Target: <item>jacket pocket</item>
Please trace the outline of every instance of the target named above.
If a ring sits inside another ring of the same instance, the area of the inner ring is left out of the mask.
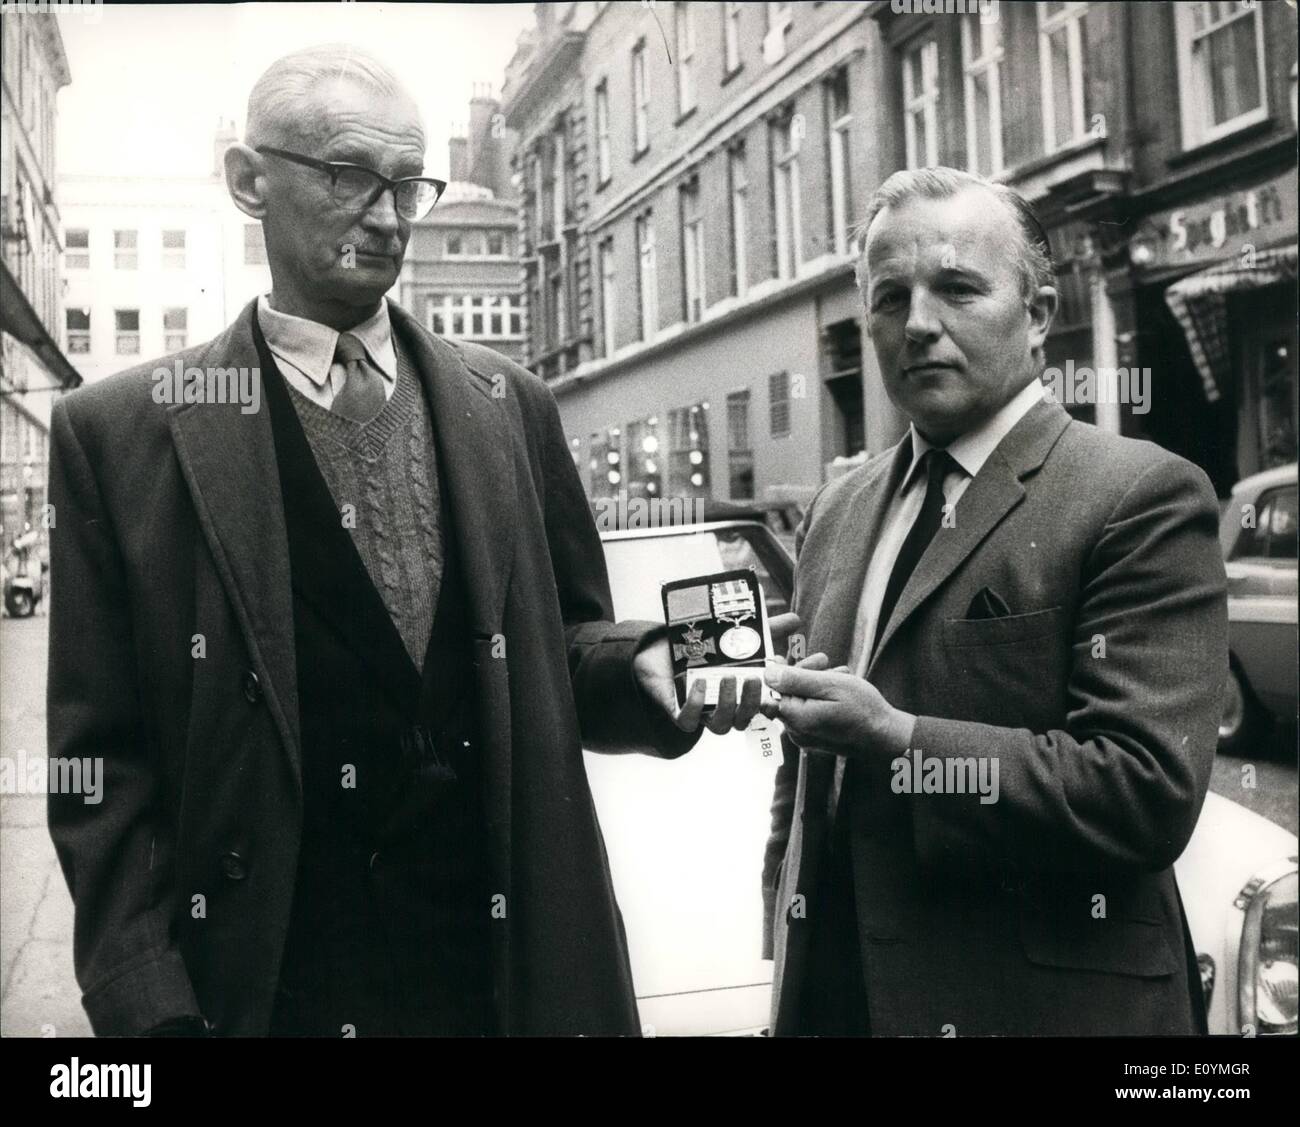
[[[1183,966],[1181,954],[1171,947],[1169,926],[1163,922],[1114,915],[1101,919],[1068,917],[1056,912],[1036,910],[1029,902],[1022,906],[1020,935],[1024,953],[1030,962],[1045,966],[1103,972],[1145,978],[1161,977],[1178,972]]]
[[[1053,636],[1060,630],[1061,607],[1056,607],[1018,615],[980,619],[953,618],[944,620],[944,639],[947,646],[954,647],[993,646],[1024,642],[1036,638]]]

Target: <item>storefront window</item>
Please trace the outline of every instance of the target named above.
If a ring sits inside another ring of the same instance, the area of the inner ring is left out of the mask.
[[[670,449],[669,459],[668,497],[675,498],[711,496],[708,424],[708,403],[701,403],[688,407],[677,408],[669,412],[668,423]]]
[[[647,419],[627,424],[627,435],[626,492],[629,498],[639,497],[649,499],[662,495],[663,472],[659,433],[659,419],[653,416]]]

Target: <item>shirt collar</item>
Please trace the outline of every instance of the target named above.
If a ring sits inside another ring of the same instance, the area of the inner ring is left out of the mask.
[[[979,426],[960,436],[946,447],[948,453],[969,477],[974,478],[1001,441],[1044,395],[1045,390],[1041,380],[1035,378],[1007,403]],[[911,463],[899,488],[900,495],[910,488],[920,460],[932,446],[912,425],[909,430],[913,453]]]
[[[340,332],[326,325],[274,310],[269,304],[268,295],[261,295],[258,302],[259,323],[271,353],[295,366],[319,387],[327,382]],[[370,360],[389,382],[396,380],[397,364],[387,303],[386,299],[381,301],[375,314],[349,331],[361,341]]]

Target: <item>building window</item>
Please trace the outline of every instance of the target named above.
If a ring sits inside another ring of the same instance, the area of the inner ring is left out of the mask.
[[[115,311],[116,342],[115,346],[117,355],[138,355],[140,351],[139,309],[120,309]]]
[[[186,263],[186,232],[182,230],[162,230],[162,265],[163,269],[178,268],[184,268]]]
[[[602,79],[595,89],[595,118],[597,174],[597,187],[602,186],[610,180],[612,173],[612,163],[609,102],[607,81]]]
[[[1038,5],[1040,65],[1045,152],[1050,153],[1082,137],[1085,133],[1084,58],[1082,22],[1087,10],[1087,4],[1055,1]]]
[[[678,110],[679,116],[695,109],[696,99],[694,76],[695,32],[692,5],[688,3],[675,3],[674,8],[675,29],[677,52],[676,65]]]
[[[487,253],[488,257],[507,257],[506,240],[506,233],[499,231],[490,231],[486,233]]]
[[[850,138],[852,121],[849,99],[849,68],[842,68],[827,83],[828,134],[827,138],[830,178],[830,228],[831,246],[836,254],[846,254],[848,250],[848,209],[851,196],[850,167]]]
[[[691,322],[700,321],[705,305],[705,251],[702,216],[700,211],[699,188],[698,180],[693,180],[682,187],[680,195],[684,277],[684,308],[686,320]]]
[[[1196,3],[1175,4],[1182,121],[1183,148],[1192,148],[1267,117],[1267,107],[1264,63],[1262,5],[1242,3]]]
[[[968,170],[986,176],[995,176],[1004,169],[1000,93],[1000,65],[1003,53],[999,21],[990,22],[963,20],[961,27]]]
[[[67,350],[69,354],[86,354],[90,352],[90,310],[85,308],[66,308],[65,313],[65,321],[67,341]]]
[[[802,262],[801,201],[800,194],[799,155],[802,132],[802,119],[797,115],[790,115],[773,125],[773,190],[776,236],[776,273],[779,278],[793,278]]]
[[[263,265],[267,263],[266,249],[263,230],[260,223],[250,223],[244,225],[244,265]]]
[[[621,446],[621,428],[611,427],[605,431],[593,433],[589,441],[590,457],[590,492],[592,497],[617,497],[623,481]]]
[[[460,232],[449,232],[446,237],[446,257],[459,257],[464,256],[465,252],[464,234]]]
[[[137,249],[137,230],[114,230],[114,263],[115,269],[126,270],[136,270],[138,266]]]
[[[742,5],[734,0],[728,0],[724,5],[724,76],[728,76],[738,70],[741,64],[740,49],[739,23]]]
[[[641,339],[645,341],[653,340],[658,330],[657,285],[657,274],[655,256],[655,237],[652,215],[647,213],[636,220],[636,231],[638,255],[638,296],[640,311],[640,325]]]
[[[639,154],[645,151],[649,144],[649,90],[644,41],[639,41],[633,49],[632,57],[633,111],[633,127],[634,153]]]
[[[755,498],[754,483],[754,459],[750,435],[749,415],[750,405],[750,390],[729,393],[726,400],[727,412],[729,496],[731,500],[749,500]]]
[[[710,497],[709,445],[707,403],[692,405],[669,411],[669,465],[668,496],[673,498],[686,497]]]
[[[662,485],[663,475],[657,417],[653,416],[647,419],[627,424],[626,432],[626,466],[625,489],[628,497],[649,497],[662,496]]]
[[[429,330],[436,335],[468,339],[497,340],[523,340],[523,310],[518,296],[509,294],[466,295],[460,294],[435,294],[428,297],[427,312]]]
[[[163,311],[164,351],[169,353],[183,349],[187,347],[187,308],[170,308]]]
[[[613,239],[608,237],[600,243],[598,248],[601,285],[601,311],[603,338],[603,354],[607,359],[614,355],[617,345],[616,334],[617,312],[618,308]]]
[[[791,5],[787,2],[770,2],[765,4],[768,29],[763,41],[762,48],[764,61],[770,65],[779,61],[785,56],[785,37],[792,20]]]
[[[556,347],[569,339],[565,278],[563,268],[557,263],[556,269],[549,275],[549,302],[551,317],[549,324],[549,343]]]
[[[730,190],[730,210],[732,253],[732,288],[735,295],[742,298],[747,294],[748,280],[747,251],[747,213],[748,185],[745,148],[741,145],[731,149],[728,155]]]
[[[89,242],[89,233],[87,229],[71,229],[66,232],[65,247],[65,266],[69,269],[88,269],[90,265]]]
[[[927,39],[907,51],[903,58],[903,89],[905,124],[906,159],[908,168],[933,167],[939,164],[938,150],[937,105],[939,97],[938,74],[938,47],[935,39]]]
[[[554,237],[558,239],[562,234],[567,218],[567,184],[565,127],[562,121],[555,130],[552,136],[553,156],[551,166],[551,198],[553,202],[553,216],[552,220]]]
[[[788,372],[781,372],[769,376],[769,412],[770,434],[773,438],[786,437],[791,433],[790,379]]]

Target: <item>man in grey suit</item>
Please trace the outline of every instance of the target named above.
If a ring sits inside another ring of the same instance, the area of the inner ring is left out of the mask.
[[[1216,537],[1217,501],[1204,473],[1168,451],[1075,421],[1043,389],[1044,345],[1057,304],[1048,245],[1029,205],[1012,190],[948,168],[895,173],[879,188],[868,209],[859,274],[868,327],[888,394],[912,422],[901,443],[818,492],[798,533],[795,608],[809,628],[809,659],[769,673],[785,728],[785,762],[777,778],[764,878],[775,972],[772,1027],[776,1034],[929,1035],[1175,1034],[1205,1030],[1193,952],[1171,866],[1191,837],[1208,785],[1227,661],[1225,579]]]

